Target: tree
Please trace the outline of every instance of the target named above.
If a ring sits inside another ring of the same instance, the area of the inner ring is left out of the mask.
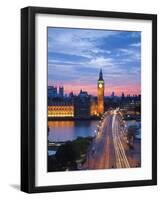
[[[61,146],[60,147],[56,153],[55,157],[56,157],[57,162],[64,168],[69,168],[67,169],[75,168],[77,166],[76,161],[77,158],[79,154],[79,152],[77,152],[72,143],[73,142],[67,142],[67,143]]]

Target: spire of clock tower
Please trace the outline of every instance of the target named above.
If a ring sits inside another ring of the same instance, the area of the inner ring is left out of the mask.
[[[103,76],[102,69],[100,69],[99,76],[99,80],[103,80]]]
[[[104,83],[102,69],[100,69],[98,83],[97,82],[98,86],[98,114],[101,115],[104,113]]]

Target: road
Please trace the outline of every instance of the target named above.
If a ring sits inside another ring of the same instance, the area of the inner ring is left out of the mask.
[[[118,168],[130,168],[130,165],[126,155],[123,143],[123,139],[121,123],[121,117],[116,110],[113,111],[109,111],[105,114],[103,119],[99,122],[96,138],[93,141],[88,150],[87,156],[87,160],[83,167],[85,169],[97,169]]]
[[[116,164],[116,168],[130,168],[130,166],[126,155],[125,152],[121,139],[122,136],[120,130],[121,130],[120,123],[120,117],[121,116],[117,115],[116,111],[114,111],[112,123],[112,131],[113,141],[115,152],[115,158]]]

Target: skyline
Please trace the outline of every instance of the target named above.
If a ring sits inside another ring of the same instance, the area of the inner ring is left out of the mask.
[[[110,95],[105,95],[105,97],[109,97],[115,95],[113,96],[120,97],[121,97],[123,93],[125,96],[125,97],[130,95],[131,96],[136,96],[134,95],[138,96],[142,94],[129,94],[127,93],[126,95],[124,91],[121,91],[123,92],[119,95],[116,94],[115,91],[112,91]],[[71,92],[74,94],[72,95],[79,95],[81,91],[83,92],[87,92],[89,96],[90,95],[92,94],[88,93],[88,91],[82,89],[82,88],[77,92],[79,93],[75,93],[72,91],[68,91],[70,92],[68,93],[64,93],[64,95],[68,95],[66,96],[70,95]],[[63,88],[65,92],[65,87],[62,85],[48,85],[49,87],[53,86],[52,87],[57,89],[57,94],[61,93],[60,92],[59,89],[63,87]],[[95,97],[98,95],[98,94],[94,95],[91,95]]]
[[[141,71],[141,32],[114,31],[106,30],[77,29],[69,28],[48,28],[48,85],[59,86],[64,86],[64,92],[69,94],[72,90],[76,95],[82,90],[87,92],[92,95],[97,95],[97,83],[100,67],[103,71],[103,75],[105,83],[105,96],[109,96],[113,91],[119,97],[123,92],[126,94],[135,95],[141,94]]]

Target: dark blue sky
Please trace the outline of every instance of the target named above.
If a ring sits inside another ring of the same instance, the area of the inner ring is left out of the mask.
[[[119,95],[123,92],[127,94],[140,94],[141,62],[141,32],[114,31],[106,30],[81,29],[63,28],[48,28],[48,85],[63,85],[66,93],[73,91],[77,94],[81,89],[89,91],[88,93],[96,95],[97,93],[97,81],[100,68],[102,68],[105,82],[105,95],[110,95],[112,91]]]

